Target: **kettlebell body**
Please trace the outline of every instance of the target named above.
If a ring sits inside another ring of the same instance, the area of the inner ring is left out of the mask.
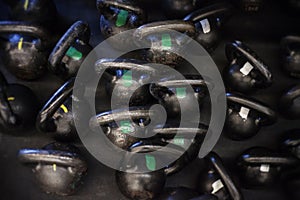
[[[87,170],[87,164],[80,155],[78,149],[73,146],[64,144],[56,143],[52,143],[41,149],[23,149],[19,151],[18,157],[20,161],[25,164],[35,164],[34,173],[37,181],[42,190],[48,193],[52,193],[64,196],[73,194],[81,183],[81,179],[85,174]]]
[[[296,36],[285,36],[281,41],[281,45],[283,70],[291,76],[297,78],[299,78],[300,76],[300,37]]]
[[[286,118],[295,120],[300,118],[300,85],[296,85],[284,93],[281,97],[279,103],[279,107],[280,111],[283,115]]]
[[[228,137],[234,140],[244,140],[254,136],[260,130],[261,126],[270,125],[276,122],[277,118],[276,113],[271,109],[266,106],[260,102],[251,98],[247,98],[244,96],[239,94],[227,93],[228,108],[227,115],[225,123],[225,131]]]

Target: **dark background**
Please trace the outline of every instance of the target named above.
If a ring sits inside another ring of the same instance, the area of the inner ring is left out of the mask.
[[[220,70],[228,64],[225,56],[224,47],[225,43],[234,39],[238,39],[246,43],[269,65],[274,76],[274,83],[270,88],[256,92],[253,96],[269,105],[277,111],[278,109],[278,99],[284,90],[299,82],[296,79],[290,78],[282,72],[280,58],[280,39],[284,36],[290,34],[300,34],[299,16],[286,9],[283,3],[275,1],[267,1],[262,11],[256,14],[248,15],[239,12],[234,15],[226,25],[224,29],[223,40],[212,56]],[[18,137],[0,133],[0,199],[6,200],[23,199],[82,199],[86,200],[93,199],[126,199],[119,191],[115,182],[114,171],[98,162],[78,144],[81,148],[88,162],[89,169],[83,185],[74,196],[66,197],[61,197],[53,195],[47,195],[40,190],[35,180],[30,168],[23,166],[17,161],[16,156],[19,149],[24,148],[39,148],[53,141],[50,137],[33,130],[26,133],[20,133]],[[248,148],[255,146],[265,146],[278,151],[281,138],[288,130],[299,127],[299,121],[289,121],[284,119],[280,116],[278,122],[271,126],[262,128],[260,132],[254,137],[246,141],[240,142],[231,141],[222,136],[214,150],[223,158],[226,166],[239,183],[235,167],[235,161],[238,155]],[[90,24],[92,33],[91,45],[96,46],[102,39],[99,28],[99,15],[96,8],[94,0],[55,0],[58,11],[68,24],[78,20],[85,20]],[[37,94],[42,106],[63,82],[58,78],[48,73],[39,80],[31,82],[23,82],[18,80],[7,72],[0,61],[1,69],[5,74],[10,82],[20,82],[30,87]],[[167,186],[181,186],[194,187],[201,167],[200,161],[196,160],[179,173],[168,178]],[[269,189],[257,190],[250,190],[242,189],[246,200],[263,200],[268,199],[279,200],[288,199],[281,188],[281,182]],[[151,11],[149,18],[151,20],[164,20],[162,14],[157,8]],[[7,8],[0,0],[1,15],[1,20],[9,19]],[[103,106],[108,100],[104,95],[103,100]],[[151,1],[153,6],[158,1]]]

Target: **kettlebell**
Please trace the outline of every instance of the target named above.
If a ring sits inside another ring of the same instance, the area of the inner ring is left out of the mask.
[[[41,22],[45,23],[47,22],[54,21],[57,17],[57,13],[56,6],[52,0],[18,0],[16,1],[11,1],[7,2],[10,6],[13,20],[27,21],[36,22]]]
[[[146,22],[147,18],[145,11],[141,8],[132,0],[97,0],[97,8],[101,14],[100,21],[100,27],[102,35],[107,39],[112,36],[118,35],[118,34],[138,27]],[[127,47],[132,45],[132,38],[124,36],[117,36],[113,38],[115,39],[110,38],[110,43],[114,48],[119,49],[125,49]]]
[[[240,176],[244,183],[246,188],[252,188],[272,186],[277,180],[280,174],[285,167],[291,166],[297,164],[297,159],[293,157],[286,155],[277,153],[270,150],[266,148],[260,147],[255,147],[250,149],[249,149],[242,154],[238,159],[238,165],[240,172]]]
[[[187,14],[198,8],[201,5],[198,5],[202,2],[198,0],[165,0],[162,2],[163,10],[164,8],[164,12],[169,18],[178,19],[183,17]]]
[[[178,66],[183,60],[181,56],[180,57],[180,52],[184,51],[184,44],[187,44],[194,36],[196,31],[194,25],[190,22],[185,22],[181,20],[170,20],[166,21],[162,21],[149,23],[144,25],[137,28],[133,34],[134,41],[138,47],[148,46],[151,48],[141,51],[142,56],[147,62],[158,63],[166,65],[173,67]],[[178,35],[178,32],[183,33]],[[183,34],[187,36],[181,35]]]
[[[258,57],[256,53],[243,43],[239,41],[233,41],[233,42],[226,44],[226,55],[228,60],[230,64],[224,69],[223,74],[225,81],[226,85],[231,89],[238,92],[247,93],[255,91],[259,89],[263,89],[269,87],[272,83],[273,78],[271,73],[267,65]]]
[[[289,131],[287,134],[286,134],[282,143],[282,146],[285,151],[293,155],[299,159],[300,159],[300,138],[299,133],[300,135],[300,130],[298,129],[294,130]]]
[[[173,79],[167,80],[163,80],[157,83],[152,83],[150,86],[150,93],[158,100],[160,104],[164,106],[166,110],[169,117],[176,118],[181,118],[182,113],[190,113],[195,111],[195,105],[191,103],[191,99],[195,99],[199,105],[199,111],[202,104],[204,100],[209,94],[208,87],[212,87],[212,84],[208,83],[199,75],[184,75],[185,79],[179,80],[178,79],[174,80]],[[189,88],[190,86],[193,91]]]
[[[262,103],[254,99],[244,96],[240,94],[226,93],[228,106],[227,111],[227,115],[224,129],[227,136],[228,137],[233,140],[245,140],[252,137],[257,134],[261,127],[264,126],[270,125],[276,122],[277,118],[276,113],[270,108],[266,106]]]
[[[47,193],[51,193],[65,196],[74,194],[78,188],[81,183],[83,177],[86,173],[87,169],[87,164],[80,154],[78,149],[72,145],[57,143],[52,143],[47,145],[41,149],[22,149],[19,151],[18,158],[21,163],[34,165],[33,172],[35,175],[37,182],[41,189]]]
[[[243,196],[239,189],[232,180],[230,176],[224,166],[221,159],[216,153],[212,152],[211,151],[204,159],[207,164],[206,170],[204,172],[200,177],[198,185],[198,189],[200,193],[208,194],[216,196],[218,200],[227,200],[231,199],[238,200],[242,200]]]
[[[73,24],[57,43],[50,55],[48,60],[49,62],[49,70],[58,75],[62,78],[66,80],[76,75],[79,68],[86,57],[92,50],[92,48],[89,44],[90,34],[90,29],[87,23],[80,21],[78,21]]]
[[[95,119],[93,118],[91,119],[90,124],[92,130],[99,125],[101,126],[104,132],[110,141],[116,146],[122,149],[126,150],[135,143],[141,139],[134,136],[138,129],[138,128],[145,127],[150,121],[150,117],[153,116],[154,112],[143,107],[131,107],[127,110],[123,109],[106,112],[101,113],[96,116],[96,121],[91,121]]]
[[[162,194],[156,199],[161,200],[200,200],[217,200],[217,198],[215,196],[211,195],[201,195],[196,191],[189,188],[181,187],[177,187],[179,188],[166,188]]]
[[[243,12],[248,13],[256,13],[263,9],[264,4],[264,0],[237,0],[240,7]]]
[[[221,28],[226,21],[233,12],[233,8],[231,4],[227,3],[219,3],[210,5],[195,11],[191,13],[184,18],[184,21],[190,21],[195,24],[196,29],[196,33],[195,40],[205,48],[209,52],[214,51],[218,44],[221,38]]]
[[[294,119],[295,120],[300,118],[300,85],[296,85],[284,93],[281,97],[279,103],[279,107],[281,114],[283,114],[285,118],[292,119]]]
[[[27,87],[23,85],[17,84],[9,84],[6,80],[3,74],[0,71],[0,126],[1,132],[6,132],[20,135],[20,132],[26,131],[34,126],[35,120],[38,113],[39,103],[35,95],[32,90]]]
[[[175,168],[182,168],[182,160],[186,157],[182,157],[171,164],[161,169],[157,169],[157,166],[163,165],[167,158],[166,157],[172,158],[174,155],[176,159],[180,155],[184,153],[184,150],[178,146],[170,144],[166,147],[167,143],[156,142],[148,141],[144,141],[133,145],[129,150],[130,152],[137,153],[130,156],[125,156],[124,160],[121,165],[120,171],[116,171],[116,178],[117,184],[121,192],[127,197],[131,199],[141,200],[150,199],[155,199],[162,192],[167,178],[168,172],[179,171]],[[135,155],[141,154],[142,152],[144,159],[141,159]],[[149,153],[155,151],[156,151],[155,155]],[[157,153],[157,149],[162,151]],[[169,168],[173,168],[170,171]]]
[[[290,75],[291,76],[296,78],[300,78],[300,37],[296,36],[285,36],[281,41],[281,46],[282,64],[284,71]]]
[[[26,22],[22,22],[2,21],[0,24],[0,37],[2,40],[3,57],[4,63],[7,69],[17,77],[24,80],[31,80],[39,78],[44,74],[47,64],[48,49],[50,44],[50,35],[42,27]]]
[[[128,100],[129,102],[129,106],[142,106],[147,104],[151,99],[151,95],[149,91],[149,84],[145,84],[155,79],[153,78],[159,75],[157,70],[149,65],[145,62],[133,59],[125,59],[121,58],[119,59],[101,59],[97,61],[96,66],[96,71],[98,72],[102,70],[105,70],[104,76],[106,80],[106,90],[109,96],[112,96],[115,105],[128,107]],[[159,73],[162,73],[161,70]]]
[[[56,139],[64,141],[68,141],[77,139],[77,133],[75,125],[75,121],[80,121],[80,124],[84,124],[88,127],[89,117],[88,119],[83,115],[79,113],[73,113],[72,101],[76,101],[88,111],[90,109],[84,100],[77,98],[72,95],[75,78],[71,78],[71,79],[61,86],[46,103],[39,113],[36,121],[36,125],[37,129],[41,132],[47,133],[51,135]]]

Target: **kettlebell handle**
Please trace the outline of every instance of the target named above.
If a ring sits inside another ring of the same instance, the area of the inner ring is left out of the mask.
[[[228,93],[226,94],[228,103],[235,103],[246,107],[254,110],[264,115],[265,117],[260,122],[261,125],[273,124],[277,119],[277,115],[276,114],[273,110],[259,102],[253,99],[248,98],[241,96],[243,95],[236,94]]]
[[[261,74],[265,79],[266,84],[267,83],[271,83],[272,81],[272,75],[264,63],[256,54],[256,53],[247,46],[241,42],[239,41],[236,41],[226,44],[225,51],[226,51],[226,55],[229,61],[231,61],[235,60],[238,56],[242,56],[246,58]]]
[[[17,118],[12,109],[8,100],[8,96],[7,96],[6,92],[8,85],[7,81],[1,71],[0,73],[0,115],[3,121],[10,125],[14,125],[17,124]]]
[[[134,34],[133,34],[135,38],[141,40],[146,37],[152,34],[155,34],[167,32],[171,30],[176,31],[183,33],[185,33],[189,36],[194,36],[196,32],[196,30],[194,24],[190,22],[179,20],[170,20],[166,21],[163,21],[150,23],[142,26],[135,30]]]
[[[198,22],[198,21],[203,19],[208,18],[215,16],[219,16],[224,14],[232,12],[233,8],[233,6],[227,3],[219,3],[212,5],[202,9],[195,11],[188,15],[184,18],[184,21]]]
[[[300,43],[300,37],[298,36],[288,36],[284,37],[281,41],[281,46],[284,47],[288,46],[288,44],[295,42]]]
[[[212,152],[205,157],[218,173],[225,184],[232,199],[237,200],[243,200],[243,197],[241,193],[232,180],[223,165],[220,157],[216,154]]]
[[[43,28],[41,26],[27,22],[15,21],[1,21],[0,24],[0,34],[13,34],[11,33],[25,34],[30,36],[35,37],[39,39],[44,43],[49,44],[51,39],[49,37],[50,34]]]
[[[62,86],[59,89],[50,99],[42,109],[39,114],[37,118],[37,123],[38,123],[40,127],[42,127],[51,119],[54,114],[67,99],[68,98],[69,98],[73,90],[74,82],[75,82],[75,78],[72,78],[68,81]]]
[[[23,149],[19,151],[18,158],[22,163],[33,164],[43,163],[53,165],[51,164],[55,164],[63,166],[70,167],[70,166],[78,169],[82,168],[86,168],[86,164],[76,153],[72,153],[63,151],[55,150],[32,149],[31,149]]]
[[[300,97],[300,85],[296,85],[283,96],[280,101],[281,101],[281,105],[291,105],[296,98]]]
[[[178,134],[187,138],[191,138],[191,136],[205,137],[206,134],[208,130],[208,127],[205,125],[200,123],[199,128],[171,128],[173,127],[167,128],[157,128],[152,131],[156,134],[167,136],[175,136]]]
[[[126,4],[126,1],[120,2],[122,1],[110,0],[97,0],[97,7],[100,12],[103,12],[103,14],[107,14],[108,13],[107,9],[110,7],[114,7],[136,13],[136,14],[141,16],[145,15],[144,10],[135,5]]]
[[[48,60],[50,65],[51,70],[55,72],[59,68],[63,58],[68,50],[74,42],[78,39],[82,41],[83,43],[87,44],[89,43],[90,35],[90,29],[88,24],[82,21],[77,21],[72,25],[59,41],[55,47],[50,55]]]

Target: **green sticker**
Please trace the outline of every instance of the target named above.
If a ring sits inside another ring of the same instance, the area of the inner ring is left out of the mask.
[[[126,23],[128,16],[128,11],[124,10],[120,10],[118,16],[117,15],[116,26],[119,27],[124,26]]]
[[[130,87],[132,84],[132,71],[124,70],[123,77],[122,75],[123,85],[126,87]]]
[[[163,49],[170,49],[172,46],[171,36],[168,34],[162,34],[162,45]]]
[[[82,59],[82,53],[78,51],[78,50],[73,47],[70,47],[66,53],[67,56],[77,61]]]
[[[184,142],[184,138],[177,136],[173,139],[173,143],[180,146],[184,146],[185,140]]]
[[[157,170],[156,169],[156,160],[154,156],[150,155],[145,155],[146,163],[146,167],[147,165],[148,170],[153,171]]]
[[[120,126],[122,133],[126,133],[125,134],[133,132],[133,127],[131,125],[130,121],[121,121],[120,124]]]
[[[176,88],[176,94],[178,98],[185,98],[186,96],[186,88]]]

